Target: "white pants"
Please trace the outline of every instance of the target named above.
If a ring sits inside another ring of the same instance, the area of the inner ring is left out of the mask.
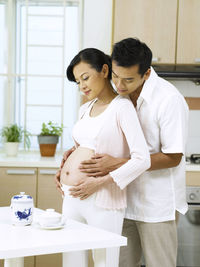
[[[96,193],[84,200],[80,200],[79,198],[75,198],[69,195],[69,190],[70,186],[64,185],[61,187],[65,194],[63,202],[63,214],[65,218],[73,219],[83,223],[97,227],[117,234],[121,234],[124,216],[124,209],[118,210],[111,210],[98,207],[95,204]],[[65,257],[64,261],[67,266],[72,267],[84,267],[88,266],[87,255],[86,251],[77,251],[79,252],[70,253]],[[108,248],[106,256],[106,267],[118,267],[119,261],[119,248]],[[101,256],[102,251],[95,250],[93,251],[94,267],[100,267],[101,263],[102,255]]]

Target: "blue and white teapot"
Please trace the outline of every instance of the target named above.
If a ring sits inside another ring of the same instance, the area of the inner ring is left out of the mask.
[[[23,226],[28,225],[32,223],[33,215],[33,207],[34,207],[33,203],[33,199],[30,195],[26,195],[25,192],[20,192],[20,194],[18,195],[13,196],[11,200],[11,216],[12,224],[20,226]]]

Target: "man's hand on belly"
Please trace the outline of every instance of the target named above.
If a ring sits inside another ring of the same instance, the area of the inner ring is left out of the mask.
[[[88,174],[88,176],[93,177],[97,177],[106,175],[110,172],[120,167],[125,163],[129,160],[128,159],[116,158],[106,154],[96,154],[89,160],[82,161],[80,167],[79,166],[80,171]]]

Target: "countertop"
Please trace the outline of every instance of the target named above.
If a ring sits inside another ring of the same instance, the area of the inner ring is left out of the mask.
[[[63,153],[58,153],[53,157],[42,157],[39,152],[19,152],[17,156],[15,157],[9,157],[4,154],[6,153],[1,152],[0,155],[0,167],[25,167],[54,168],[59,168],[62,158]],[[197,172],[195,171],[200,171],[200,164],[196,164],[186,163],[186,171],[192,171]]]
[[[192,172],[200,171],[200,164],[198,164],[186,163],[186,171],[194,171]]]
[[[19,152],[17,156],[15,157],[11,157],[4,155],[6,154],[2,152],[1,154],[0,152],[0,167],[27,167],[54,168],[59,168],[62,158],[62,154],[60,153],[58,154],[57,152],[56,155],[53,157],[42,157],[39,152]]]

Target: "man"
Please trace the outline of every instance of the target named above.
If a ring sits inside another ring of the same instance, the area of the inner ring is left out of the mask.
[[[117,92],[121,95],[129,95],[136,109],[149,149],[151,156],[151,168],[128,185],[127,194],[128,202],[123,229],[123,235],[128,236],[128,246],[121,249],[120,262],[120,267],[139,267],[141,264],[141,257],[143,252],[146,266],[151,267],[176,267],[177,243],[177,237],[175,219],[176,210],[183,214],[187,211],[187,204],[185,198],[185,165],[184,157],[187,131],[188,111],[187,105],[183,97],[173,85],[158,76],[151,66],[152,54],[150,49],[143,43],[136,39],[129,38],[121,41],[115,44],[112,53],[112,79],[116,87]],[[108,155],[95,155],[91,160],[83,162],[80,169],[92,176],[100,176],[112,171],[124,164],[128,160],[114,158]],[[77,197],[83,193],[83,189],[84,182],[76,187],[72,193]],[[89,183],[85,190],[88,195],[93,192],[92,187]]]

